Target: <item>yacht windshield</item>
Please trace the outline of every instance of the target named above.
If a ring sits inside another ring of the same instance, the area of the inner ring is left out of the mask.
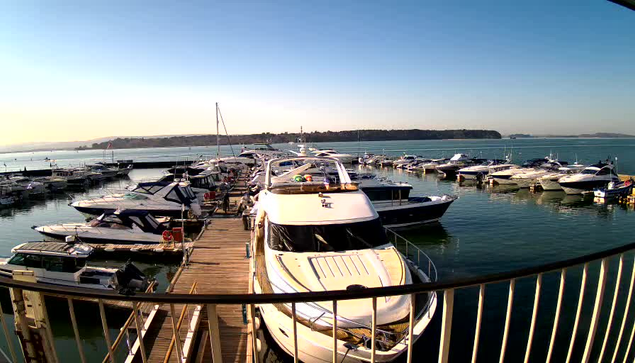
[[[378,219],[371,221],[347,224],[313,225],[305,225],[301,226],[289,225],[270,224],[268,243],[271,248],[278,251],[301,252],[331,252],[368,249],[386,244],[388,241],[383,227]]]
[[[586,169],[582,171],[581,174],[588,174],[595,175],[598,171],[599,170],[590,169]]]

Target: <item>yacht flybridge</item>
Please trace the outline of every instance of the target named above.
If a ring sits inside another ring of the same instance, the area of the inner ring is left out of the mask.
[[[404,285],[431,281],[429,276],[402,255],[388,239],[378,215],[367,196],[351,180],[341,162],[334,158],[298,157],[270,160],[267,165],[264,190],[260,192],[254,237],[254,286],[257,293],[284,293],[328,291]],[[296,304],[298,353],[301,361],[333,361],[333,320],[337,319],[337,348],[338,362],[370,361],[371,355],[371,321],[373,313],[371,299],[340,301],[334,318],[332,302],[300,303]],[[377,300],[376,312],[377,330],[375,362],[391,361],[405,351],[411,301],[409,296],[394,296]],[[290,304],[263,304],[258,307],[270,333],[279,345],[290,354],[294,351],[292,308]],[[415,308],[414,339],[419,337],[432,319],[436,306],[436,293],[418,295]],[[337,180],[329,175],[328,170],[337,170]]]
[[[173,182],[166,185],[151,182],[149,183],[139,183],[135,189],[122,194],[115,194],[96,198],[77,201],[70,204],[74,208],[83,213],[90,215],[100,215],[104,213],[111,213],[120,209],[125,209],[129,211],[146,211],[155,216],[181,217],[183,207],[186,213],[190,211],[196,216],[201,215],[201,209],[197,199],[188,182]]]

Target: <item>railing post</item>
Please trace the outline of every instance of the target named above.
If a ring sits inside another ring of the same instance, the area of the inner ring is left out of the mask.
[[[449,289],[444,291],[444,307],[443,311],[441,332],[439,353],[438,362],[441,363],[447,363],[449,355],[450,342],[451,336],[452,319],[453,311],[454,289]]]
[[[542,280],[543,274],[539,273],[536,280],[535,295],[531,321],[525,355],[524,362],[527,363],[529,362],[535,329],[536,322],[539,304],[541,290]]]
[[[338,356],[337,331],[337,300],[333,300],[333,322],[332,326],[333,342],[333,363],[338,363],[337,360]]]
[[[615,349],[612,357],[610,362],[615,362],[619,349],[624,330],[627,318],[629,313],[632,295],[633,290],[635,281],[635,258],[632,269],[631,278],[624,311],[617,340],[615,344]]]
[[[109,333],[109,329],[107,323],[104,305],[102,299],[99,299],[98,302],[103,331],[105,340],[108,348],[108,356],[111,363],[115,363],[115,359],[110,336]]]
[[[409,319],[408,334],[407,363],[412,363],[412,357],[414,341],[414,329],[416,310],[416,294],[410,294],[410,310]]]
[[[212,353],[212,361],[215,363],[222,363],[222,357],[220,337],[218,317],[215,304],[207,304],[208,326],[209,336]]]
[[[377,313],[377,299],[376,297],[372,297],[372,310],[371,333],[371,363],[375,363],[376,347],[376,335]]]
[[[554,324],[552,330],[548,352],[547,357],[545,362],[549,363],[551,359],[557,331],[559,323],[559,319],[561,310],[563,295],[566,279],[566,269],[562,269],[561,274],[559,289],[554,319]]]
[[[293,340],[294,354],[293,359],[294,357],[294,363],[299,363],[298,350],[297,328],[297,325],[296,303],[292,302],[292,320]]]
[[[180,336],[179,330],[177,326],[177,322],[176,320],[174,304],[170,304],[170,312],[172,324],[173,333],[177,352],[177,356],[179,360],[179,363],[183,362],[183,355]]]
[[[478,302],[477,315],[475,331],[472,356],[471,363],[475,363],[477,358],[478,348],[480,336],[480,332],[482,321],[483,306],[484,302],[484,297],[485,285],[481,284],[479,288],[479,298]]]
[[[9,349],[13,362],[18,362],[13,343],[9,334],[9,331],[4,317],[4,313],[1,304],[0,305],[0,321],[2,325],[3,330]]]
[[[582,279],[577,308],[576,315],[572,332],[572,335],[566,359],[566,363],[570,362],[576,337],[578,327],[584,298],[585,288],[588,271],[588,263],[584,264]]]
[[[603,301],[603,297],[606,283],[606,279],[608,267],[608,257],[601,260],[600,275],[598,281],[598,288],[597,288],[592,318],[582,359],[582,362],[586,363],[589,362],[595,336],[599,322],[599,317],[601,310],[601,306]]]
[[[619,258],[618,270],[616,280],[612,302],[608,320],[605,334],[600,353],[597,362],[602,362],[609,336],[610,331],[612,326],[613,319],[618,296],[620,288],[621,278],[623,269],[624,255],[625,254],[621,254]]]
[[[139,304],[137,302],[133,302],[133,309],[135,324],[137,332],[137,337],[139,341],[139,346],[141,354],[142,362],[145,363],[147,362],[147,357],[143,340],[143,328],[142,324],[139,320],[139,311],[138,306]]]
[[[76,343],[77,345],[79,356],[82,363],[85,363],[86,361],[82,344],[75,315],[73,302],[71,298],[67,298],[72,326]],[[14,356],[14,362],[16,361]]]
[[[635,335],[635,322],[634,322],[629,339],[627,345],[627,349],[624,355],[623,362],[624,363],[626,363],[628,359],[632,345],[633,339]]]
[[[516,280],[511,278],[509,286],[509,292],[507,306],[505,322],[504,326],[503,337],[500,355],[499,359],[499,363],[503,363],[506,351],[507,343],[509,332],[509,328],[511,321],[511,316],[513,304],[515,285]]]

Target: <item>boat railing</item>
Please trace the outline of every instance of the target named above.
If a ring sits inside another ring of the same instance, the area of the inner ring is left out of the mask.
[[[387,235],[389,241],[393,243],[398,250],[410,261],[416,265],[420,270],[426,273],[426,275],[430,280],[430,282],[434,282],[438,280],[438,271],[432,259],[419,247],[395,231],[385,226],[385,228]]]
[[[337,306],[345,301],[354,300],[372,305],[372,317],[370,329],[369,362],[377,361],[376,339],[381,333],[377,321],[379,299],[391,296],[409,296],[415,303],[417,295],[435,293],[444,299],[439,311],[440,325],[430,324],[425,335],[427,341],[421,349],[413,350],[414,324],[418,317],[413,303],[410,308],[408,331],[403,341],[407,350],[405,361],[410,362],[438,357],[438,362],[446,363],[450,356],[471,356],[471,361],[511,361],[588,361],[608,362],[632,360],[635,325],[632,298],[635,281],[634,257],[635,242],[622,246],[574,258],[506,272],[456,279],[377,288],[281,294],[242,294],[222,295],[174,293],[141,293],[126,295],[115,292],[37,283],[21,280],[16,273],[13,278],[0,277],[0,288],[11,289],[15,321],[23,321],[26,313],[23,292],[58,297],[68,301],[70,316],[64,329],[60,329],[60,317],[54,329],[73,331],[78,352],[65,351],[66,359],[77,353],[84,362],[84,344],[78,327],[73,306],[75,300],[99,301],[101,322],[107,347],[112,347],[107,318],[103,305],[105,301],[132,303],[135,314],[132,320],[138,331],[150,331],[141,327],[144,321],[137,318],[140,304],[151,304],[172,308],[176,305],[200,306],[200,310],[207,312],[207,329],[214,362],[222,362],[220,335],[226,327],[219,323],[217,306],[243,307],[243,320],[250,330],[253,361],[260,362],[257,328],[256,307],[268,304],[285,304],[291,306],[289,315],[293,323],[291,355],[298,361],[300,350],[296,326],[300,321],[296,309],[299,303],[333,302],[334,321],[332,338],[334,347],[338,347]],[[13,361],[17,361],[18,354],[32,354],[36,341],[27,339],[22,340],[23,350],[15,344],[0,303],[0,323]],[[40,338],[53,341],[56,331],[50,329],[46,306],[42,298],[41,313],[37,315],[40,325]],[[138,346],[137,359],[148,362],[148,350],[152,345],[142,340],[136,340]],[[182,338],[177,328],[171,333],[163,332],[180,342],[175,345],[177,355]],[[54,345],[45,351],[51,361],[59,361]],[[540,294],[548,283],[557,287],[557,294]],[[486,303],[486,288],[494,290],[504,288],[504,294],[488,294]],[[333,362],[341,362],[344,352],[334,351]],[[491,313],[502,317],[497,328],[497,320],[486,319]],[[453,318],[460,323],[461,331],[453,332]],[[408,251],[405,255],[413,257],[417,254],[407,242]],[[109,360],[114,363],[119,355],[109,350]],[[430,263],[430,275],[435,276],[437,268]],[[390,235],[400,243],[405,243],[391,230]],[[488,333],[481,334],[483,320],[488,322],[484,328]],[[497,300],[504,311],[495,311]],[[489,348],[479,354],[479,346]],[[423,262],[430,258],[419,253]],[[575,316],[562,316],[575,311]],[[472,325],[473,329],[466,329],[466,325]],[[519,320],[525,328],[519,328]]]

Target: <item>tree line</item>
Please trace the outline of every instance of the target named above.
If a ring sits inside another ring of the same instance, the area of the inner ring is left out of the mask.
[[[220,135],[220,145],[234,144],[235,145],[261,143],[280,143],[297,142],[303,137],[303,142],[332,142],[359,141],[421,140],[462,139],[501,139],[501,133],[491,130],[429,130],[412,129],[408,130],[361,130],[313,132],[303,134],[295,133],[265,133],[245,135]],[[104,149],[111,148],[115,149],[192,146],[204,146],[215,145],[217,141],[216,135],[197,135],[193,136],[179,136],[143,138],[118,138],[78,148],[79,149]]]

